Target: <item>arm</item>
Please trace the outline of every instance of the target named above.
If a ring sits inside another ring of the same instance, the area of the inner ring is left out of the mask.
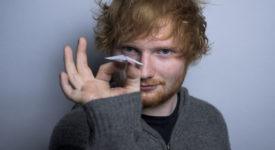
[[[141,144],[139,140],[142,130],[140,123],[140,116],[141,108],[140,99],[140,95],[137,91],[136,93],[127,94],[114,97],[108,98],[92,101],[73,110],[64,116],[55,127],[51,137],[50,146],[49,150],[71,150],[69,149],[78,150],[106,150],[127,150],[131,149],[136,150],[142,149],[138,146]]]
[[[84,111],[83,111],[81,107],[74,109],[61,118],[54,128],[54,129],[52,133],[49,145],[49,150],[84,150],[87,148],[89,141],[90,135],[90,131],[87,122],[87,118]]]
[[[140,95],[137,91],[136,93],[127,94],[114,97],[110,98],[102,99],[97,101],[93,101],[83,106],[88,118],[88,124],[92,132],[90,143],[91,149],[126,150],[132,149],[136,150],[140,149],[138,145],[138,139],[140,134],[142,134],[142,130],[140,122],[141,108]]]
[[[113,73],[119,69],[115,63],[108,63],[101,66],[95,78],[88,66],[87,61],[86,49],[87,43],[84,38],[80,38],[77,52],[76,65],[73,60],[72,51],[70,47],[66,46],[65,49],[65,64],[66,72],[61,72],[61,85],[64,92],[67,97],[74,102],[82,104],[85,111],[84,115],[80,115],[82,121],[71,119],[72,115],[60,121],[54,130],[52,137],[50,149],[67,149],[82,150],[87,149],[87,145],[89,145],[91,149],[115,149],[113,150],[129,149],[129,145],[131,145],[130,149],[135,149],[135,143],[136,133],[142,129],[138,126],[141,112],[141,107],[139,93],[140,82],[139,71],[136,67],[130,64],[128,67],[126,72],[127,76],[126,82],[124,87],[111,88],[109,82]],[[88,125],[81,128],[76,127],[86,123],[88,119]],[[77,133],[83,133],[84,137],[76,138],[78,137]],[[67,142],[63,135],[70,135]],[[84,141],[78,145],[76,141],[81,141],[84,139]],[[86,122],[84,121],[83,116],[86,116]],[[85,135],[88,131],[90,136]],[[69,128],[72,126],[77,128]],[[128,148],[124,146],[128,144]]]

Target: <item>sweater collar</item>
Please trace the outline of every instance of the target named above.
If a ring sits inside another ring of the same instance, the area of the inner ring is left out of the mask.
[[[185,123],[184,122],[186,121],[184,121],[187,116],[187,112],[186,114],[188,108],[187,105],[189,105],[189,97],[188,90],[184,87],[183,87],[179,90],[178,95],[179,93],[179,98],[178,102],[179,102],[178,114],[178,118],[175,124],[174,128],[172,132],[170,141],[173,140],[173,137],[178,137],[182,133],[183,127]],[[149,134],[150,134],[154,137],[158,139],[162,139],[161,135],[150,126],[147,124],[145,120],[141,119],[143,121],[141,121],[143,128],[143,130]]]

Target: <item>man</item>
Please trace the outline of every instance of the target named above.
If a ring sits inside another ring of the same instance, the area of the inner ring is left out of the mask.
[[[102,4],[102,14],[97,18],[98,22],[96,30],[96,44],[99,49],[107,51],[111,55],[123,54],[139,61],[144,65],[140,66],[130,63],[126,64],[111,62],[102,65],[95,77],[89,68],[87,62],[86,47],[87,43],[85,38],[80,38],[77,53],[76,64],[74,64],[71,47],[65,46],[65,64],[66,72],[61,72],[61,86],[68,98],[81,105],[62,118],[55,128],[51,139],[50,148],[54,150],[69,149],[80,150],[84,149],[109,150],[158,150],[162,149],[183,150],[229,150],[230,148],[226,125],[219,111],[209,104],[189,95],[187,90],[181,86],[189,65],[208,51],[208,40],[205,34],[206,23],[202,14],[200,3],[196,0],[113,0],[110,6]],[[111,86],[110,82],[116,80],[115,73],[121,71],[126,67],[124,83],[119,86]]]

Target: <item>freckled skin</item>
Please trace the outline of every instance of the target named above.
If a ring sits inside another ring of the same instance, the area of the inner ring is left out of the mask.
[[[138,60],[144,64],[141,68],[141,91],[143,107],[145,108],[149,108],[158,106],[164,103],[168,103],[170,101],[176,101],[176,93],[180,88],[185,76],[186,72],[186,61],[181,54],[176,45],[173,37],[166,38],[170,31],[170,26],[168,25],[160,29],[159,33],[149,37],[144,38],[140,38],[136,40],[129,42],[121,44],[126,45],[124,49],[120,49],[120,52],[133,58]],[[147,90],[143,90],[142,85],[154,85],[152,89]],[[172,50],[172,52],[168,51],[169,50]],[[169,49],[165,51],[164,49]]]

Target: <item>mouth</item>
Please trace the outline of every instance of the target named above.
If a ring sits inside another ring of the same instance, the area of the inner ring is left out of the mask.
[[[157,85],[140,85],[140,90],[143,92],[149,92],[157,88]]]

